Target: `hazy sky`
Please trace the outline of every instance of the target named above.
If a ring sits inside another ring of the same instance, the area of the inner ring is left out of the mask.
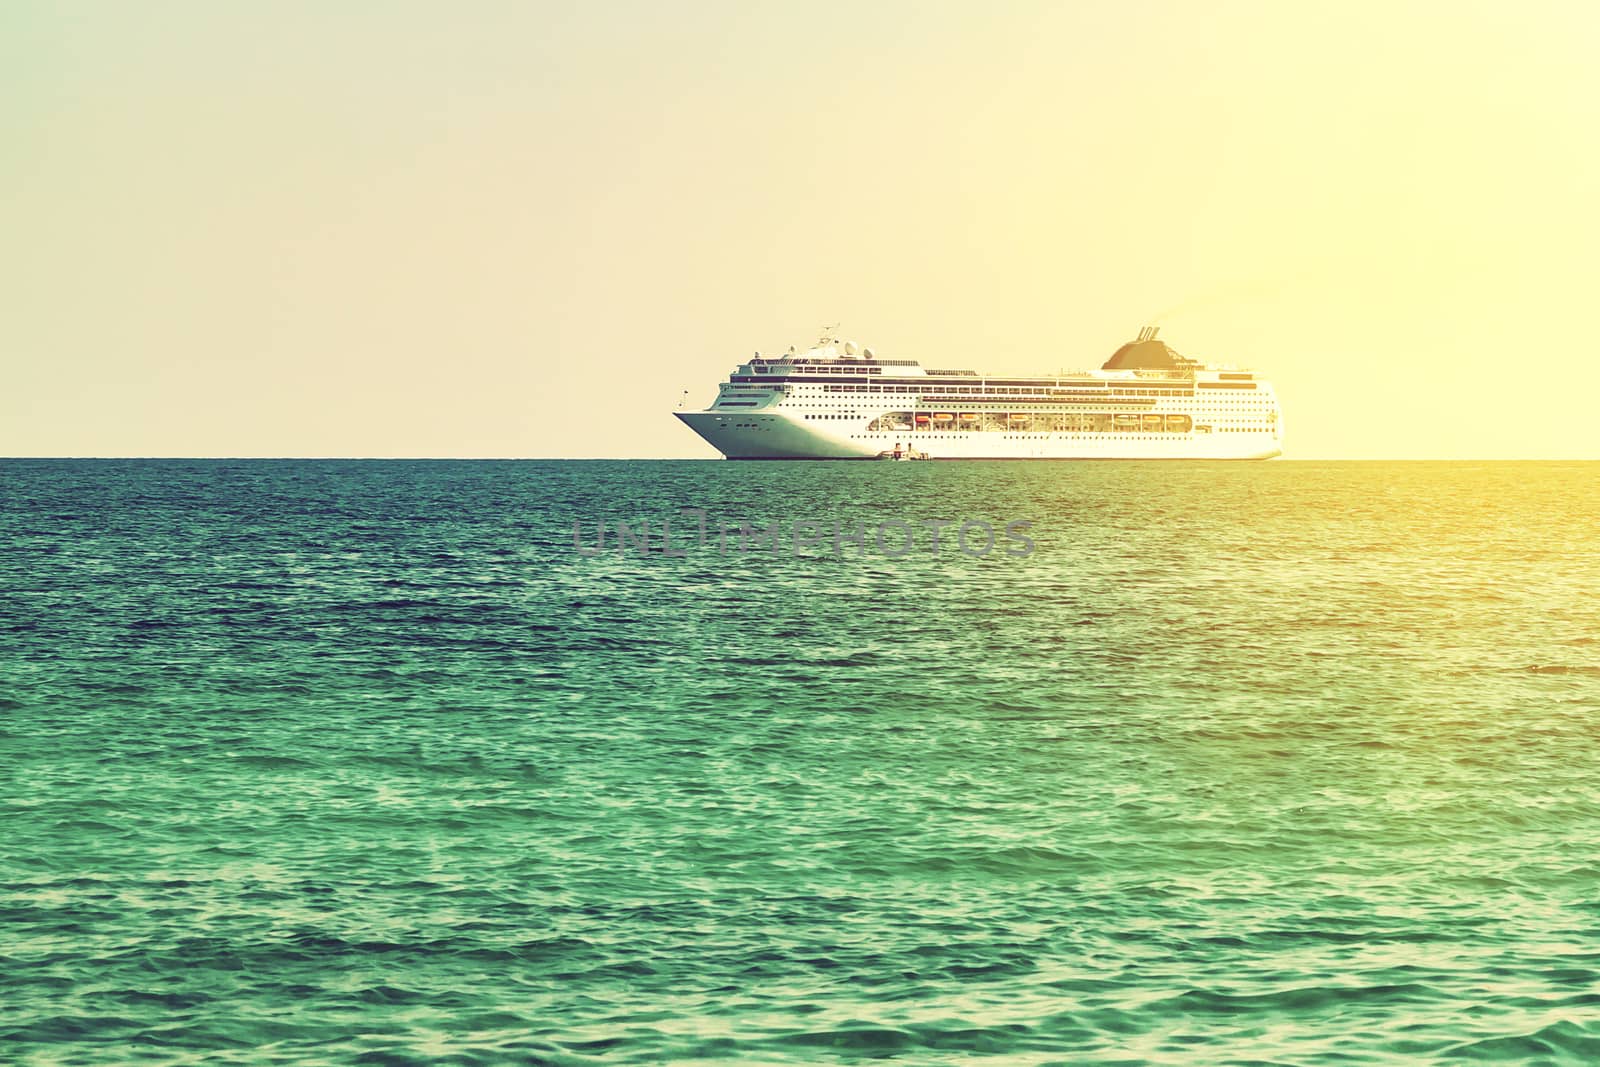
[[[1148,321],[1187,356],[1257,366],[1280,386],[1290,457],[1600,457],[1600,353],[1586,323],[1600,276],[1600,7],[1590,3],[794,3],[53,3],[13,0],[0,18],[0,455],[697,456],[713,453],[669,414],[685,388],[700,407],[741,356],[809,342],[825,322],[887,356],[1000,371],[1093,367]]]

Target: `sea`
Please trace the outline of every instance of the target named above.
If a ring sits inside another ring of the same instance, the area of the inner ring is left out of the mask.
[[[10,460],[0,462],[0,1062],[19,1064],[1353,1064],[1600,1063],[1600,463],[968,463]]]

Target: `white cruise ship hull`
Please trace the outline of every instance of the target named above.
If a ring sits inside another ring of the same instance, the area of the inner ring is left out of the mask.
[[[676,412],[676,416],[728,459],[874,459],[897,446],[924,452],[931,459],[1132,459],[1263,460],[1282,455],[1278,439],[1254,433],[1097,433],[996,433],[969,431],[868,432],[862,427],[843,427],[835,433],[782,412],[723,414],[713,412]]]

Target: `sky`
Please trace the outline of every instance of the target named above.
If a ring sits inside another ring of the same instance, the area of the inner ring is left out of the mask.
[[[1586,323],[1600,273],[1600,6],[1580,3],[933,2],[681,3],[73,2],[0,4],[0,456],[702,457],[715,454],[670,414],[686,391],[699,408],[742,357],[812,342],[826,323],[886,357],[992,372],[1094,367],[1148,323],[1185,356],[1258,368],[1280,390],[1289,459],[1600,458],[1600,359]]]

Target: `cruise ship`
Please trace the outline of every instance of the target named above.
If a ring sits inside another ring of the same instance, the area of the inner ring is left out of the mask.
[[[1096,370],[1037,377],[983,376],[972,370],[925,369],[915,360],[879,359],[874,352],[826,332],[811,349],[770,358],[755,357],[736,367],[708,409],[675,414],[728,459],[1267,459],[1281,454],[1283,421],[1273,386],[1248,370],[1211,366],[1182,356],[1157,337],[1159,327],[1145,327]]]

